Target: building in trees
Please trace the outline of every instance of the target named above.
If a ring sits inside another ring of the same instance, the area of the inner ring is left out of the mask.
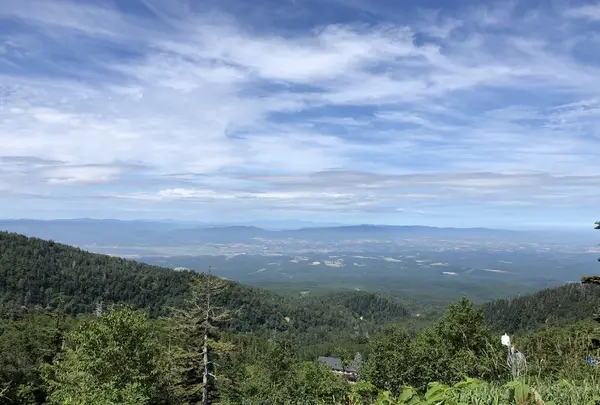
[[[358,377],[358,371],[362,361],[360,353],[357,353],[353,361],[349,364],[343,364],[345,363],[342,359],[334,357],[319,357],[318,360],[325,363],[329,366],[333,373],[342,376],[346,378],[350,381],[356,381]]]

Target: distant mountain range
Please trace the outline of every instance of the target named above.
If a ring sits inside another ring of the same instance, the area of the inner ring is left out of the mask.
[[[358,225],[352,226],[325,226],[280,230],[266,229],[255,226],[245,225],[218,226],[212,225],[162,221],[129,221],[84,219],[62,220],[40,220],[21,219],[17,220],[0,220],[0,229],[43,239],[50,239],[64,243],[78,245],[186,245],[208,243],[246,243],[259,238],[274,240],[297,239],[312,241],[321,241],[360,239],[432,238],[512,238],[522,233],[515,231],[500,230],[481,228],[443,228],[420,226]]]

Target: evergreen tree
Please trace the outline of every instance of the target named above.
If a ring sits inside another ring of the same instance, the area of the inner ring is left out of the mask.
[[[181,309],[174,309],[175,314],[177,339],[179,343],[178,351],[175,355],[176,373],[174,384],[176,395],[186,404],[199,404],[206,405],[212,402],[217,397],[215,367],[219,354],[232,348],[231,344],[220,340],[221,329],[231,318],[231,311],[217,305],[218,298],[223,295],[229,286],[226,281],[210,274],[203,274],[191,284],[191,298],[186,301],[186,306]]]
[[[76,320],[64,316],[56,311],[40,310],[31,312],[24,309],[20,314],[14,313],[7,319],[0,319],[0,387],[6,388],[4,401],[8,403],[33,404],[44,402],[46,397],[46,391],[43,380],[40,374],[40,365],[52,363],[62,348],[63,336]],[[0,404],[5,403],[0,400]]]

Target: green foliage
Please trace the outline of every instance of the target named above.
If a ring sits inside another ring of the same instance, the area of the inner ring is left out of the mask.
[[[345,398],[348,390],[348,385],[343,379],[333,374],[325,363],[314,362],[305,362],[295,366],[293,372],[293,395],[297,398],[305,398],[309,400],[302,402],[308,404],[312,403],[314,404],[335,403]]]
[[[205,395],[216,399],[215,379],[217,379],[214,365],[224,351],[233,349],[231,344],[220,340],[220,329],[231,317],[230,312],[215,304],[216,300],[230,287],[227,282],[219,278],[204,274],[197,278],[191,286],[191,296],[183,309],[175,309],[175,339],[176,345],[174,363],[176,367],[174,380],[172,382],[177,397],[185,403],[199,403]]]
[[[468,378],[452,386],[435,382],[429,383],[427,389],[423,394],[411,387],[405,386],[400,388],[400,393],[396,395],[388,391],[380,391],[373,405],[446,405],[481,404],[492,405],[492,402],[478,402],[478,399],[481,395],[480,391],[486,387],[485,383],[476,379]],[[351,404],[364,404],[365,400],[358,390],[364,391],[364,388],[360,387],[357,391],[356,387],[350,396]],[[367,403],[372,403],[367,399]]]
[[[483,305],[484,313],[489,324],[493,326],[496,331],[503,333],[513,333],[524,330],[532,330],[541,325],[558,326],[567,325],[593,316],[600,304],[600,285],[592,284],[581,284],[571,283],[560,287],[545,289],[533,294],[516,298],[493,301]]]
[[[366,337],[382,330],[382,326],[389,322],[405,319],[408,313],[406,309],[397,299],[381,294],[358,292],[333,294],[321,297],[299,298],[283,297],[273,293],[233,283],[233,288],[229,289],[218,303],[239,310],[238,315],[229,323],[228,330],[239,332],[254,332],[264,337],[274,339],[285,333],[305,346],[338,340],[351,341],[358,343],[366,341]],[[285,321],[286,316],[290,321]]]
[[[115,404],[182,405],[200,402],[203,388],[210,388],[209,400],[225,404],[405,404],[488,405],[595,404],[600,398],[597,370],[585,361],[586,354],[600,355],[589,346],[598,335],[598,325],[588,320],[570,323],[594,313],[600,301],[596,283],[566,286],[531,296],[476,308],[466,298],[448,307],[443,317],[432,326],[414,332],[402,326],[383,327],[386,322],[403,321],[408,312],[401,303],[383,294],[347,293],[307,299],[291,299],[205,275],[173,271],[92,254],[57,244],[0,232],[0,299],[4,309],[0,325],[0,403],[102,405]],[[506,352],[486,322],[486,317],[503,331],[520,330],[513,338],[527,358],[529,367],[521,380],[507,383]],[[357,384],[350,384],[314,358],[320,355],[333,355],[349,363],[357,351],[365,358]],[[99,300],[106,302],[129,302],[131,306],[118,306],[99,317],[89,315]],[[62,296],[69,314],[88,313],[78,318],[64,316],[63,312],[41,309],[47,305],[57,306]],[[176,305],[176,318],[157,320],[151,316],[163,313],[167,304]],[[202,381],[205,370],[218,377],[209,379],[210,387]],[[133,310],[147,305],[149,314]],[[226,323],[233,308],[235,317]],[[168,288],[155,284],[163,280]]]
[[[361,405],[365,404],[380,405],[535,405],[594,405],[600,403],[600,386],[586,382],[579,385],[565,380],[555,384],[548,384],[543,381],[512,381],[506,384],[489,384],[480,380],[467,378],[467,379],[451,386],[435,382],[428,384],[428,388],[423,394],[410,387],[404,387],[400,395],[395,396],[388,391],[379,392],[377,399],[370,399],[371,392],[367,396],[361,395],[365,388],[355,386],[349,396],[351,405]]]
[[[445,316],[434,327],[420,331],[416,336],[401,327],[391,327],[370,342],[370,354],[361,370],[362,380],[351,387],[346,381],[332,373],[324,363],[301,361],[295,340],[283,337],[273,342],[251,334],[223,333],[218,340],[236,348],[219,356],[219,377],[220,404],[412,404],[527,404],[538,405],[541,397],[549,404],[592,404],[600,389],[593,369],[584,362],[586,340],[594,333],[593,323],[585,322],[566,328],[546,328],[516,337],[519,348],[528,355],[531,371],[525,380],[502,386],[502,376],[488,371],[495,366],[488,359],[489,333],[480,312],[465,299],[449,308]],[[191,402],[168,392],[174,382],[168,374],[166,334],[161,333],[163,327],[172,328],[175,323],[151,321],[146,315],[121,307],[98,318],[86,319],[67,337],[65,351],[59,354],[51,366],[42,366],[50,391],[49,403],[96,404],[182,404]],[[41,330],[54,324],[55,318],[35,313],[10,323],[10,337],[15,324],[24,320]],[[489,384],[471,378],[460,382],[460,375],[481,375]],[[40,338],[52,342],[53,328]],[[52,352],[52,344],[47,344],[47,351]]]
[[[582,277],[582,284],[569,284],[554,288],[545,289],[533,294],[512,299],[505,299],[497,300],[487,303],[483,306],[486,317],[489,323],[493,325],[497,331],[511,333],[523,330],[531,330],[542,325],[557,326],[570,324],[593,316],[600,306],[600,279],[596,276]],[[600,230],[600,220],[595,225],[595,229]]]
[[[253,403],[280,403],[286,399],[293,398],[294,376],[294,367],[297,363],[295,356],[295,348],[292,342],[287,339],[282,339],[268,345],[267,350],[263,355],[257,358],[251,363],[245,366],[240,379],[236,382],[239,386],[235,398],[238,401],[250,400]]]
[[[262,353],[257,353],[252,362],[244,365],[242,370],[232,378],[231,384],[223,391],[222,400],[223,404],[250,404],[255,405],[266,404],[336,404],[343,403],[348,392],[348,383],[340,377],[333,374],[326,364],[318,362],[301,362],[297,360],[295,348],[290,340],[283,339],[273,343],[266,343],[266,350]]]
[[[0,232],[0,312],[19,312],[22,306],[31,309],[56,308],[62,299],[64,312],[70,315],[91,314],[99,301],[108,304],[123,303],[148,310],[151,316],[165,315],[168,307],[182,307],[190,292],[189,287],[199,275],[188,271],[177,271],[109,256],[89,253],[77,248],[11,233]],[[408,312],[402,303],[388,295],[360,292],[334,294],[324,297],[313,297],[305,299],[284,297],[271,292],[229,281],[230,288],[218,297],[216,304],[231,309],[239,310],[236,316],[227,326],[228,331],[241,332],[252,332],[267,338],[276,338],[285,332],[304,345],[317,344],[343,338],[357,340],[381,330],[381,325],[407,316]],[[284,322],[284,315],[291,320],[289,324]]]
[[[6,387],[0,390],[0,399],[5,398],[6,396],[6,394],[8,390],[9,386],[6,386]]]
[[[325,296],[311,298],[315,301],[327,306],[337,306],[344,308],[361,317],[363,321],[367,322],[384,323],[406,317],[410,314],[405,305],[394,298],[388,295],[378,293],[362,292],[344,292],[329,294]]]
[[[65,318],[55,311],[42,310],[31,313],[25,311],[15,315],[9,319],[0,319],[0,382],[0,386],[4,388],[4,400],[9,403],[32,404],[44,401],[46,394],[44,384],[39,372],[40,365],[51,362],[60,350],[63,336],[73,325],[78,320],[71,318]]]
[[[40,307],[57,307],[61,299],[64,300],[64,311],[68,314],[91,313],[99,300],[108,303],[128,303],[137,308],[145,308],[152,314],[160,314],[166,305],[180,305],[187,292],[189,282],[194,274],[187,272],[165,271],[161,268],[129,260],[97,254],[92,254],[76,248],[48,241],[0,231],[0,309],[14,310],[24,306],[29,308]]]
[[[111,310],[97,319],[85,321],[78,329],[67,336],[65,352],[50,365],[42,368],[44,377],[50,390],[49,402],[55,404],[75,404],[79,405],[98,404],[156,404],[164,394],[164,384],[161,372],[161,349],[156,331],[144,313],[134,311],[129,307],[122,307]]]
[[[375,337],[369,344],[369,352],[370,354],[365,362],[361,367],[360,374],[363,379],[371,383],[380,390],[387,390],[397,395],[402,386],[410,384],[414,381],[415,358],[412,345],[412,339],[408,331],[402,328],[394,326],[387,329],[381,334]]]
[[[431,330],[425,330],[418,335],[416,341],[416,351],[420,354],[418,358],[422,376],[426,376],[429,369],[438,378],[426,378],[424,382],[438,380],[447,383],[456,383],[465,376],[493,379],[498,378],[504,371],[502,353],[486,322],[482,310],[474,307],[468,299],[464,298],[457,303],[449,306],[445,314]],[[431,370],[431,365],[435,365],[437,369]]]
[[[466,400],[473,400],[473,394],[484,385],[481,381],[474,379],[466,379],[468,380],[457,383],[453,387],[437,382],[432,382],[428,384],[428,389],[421,398],[414,390],[409,388],[404,391],[398,399],[400,404],[415,404],[458,405],[468,403]]]
[[[490,333],[485,321],[482,311],[474,307],[470,301],[464,296],[458,303],[448,306],[445,316],[437,323],[434,329],[439,339],[449,346],[450,350],[454,352],[461,350],[473,351],[477,352],[482,350],[490,340]]]
[[[369,355],[361,370],[361,377],[375,385],[378,389],[389,391],[396,396],[403,385],[410,385],[423,390],[431,380],[450,384],[458,382],[465,376],[471,376],[490,379],[499,378],[504,372],[502,352],[494,340],[481,311],[473,306],[466,298],[448,307],[445,315],[431,328],[422,329],[413,339],[408,331],[396,327],[388,329],[370,342]]]
[[[542,327],[530,333],[524,334],[515,338],[520,350],[527,355],[528,371],[529,375],[542,378],[558,380],[567,378],[581,380],[598,375],[598,371],[587,363],[586,358],[588,352],[597,358],[600,353],[598,349],[591,350],[592,339],[598,338],[598,328],[596,323],[590,320],[563,327]]]

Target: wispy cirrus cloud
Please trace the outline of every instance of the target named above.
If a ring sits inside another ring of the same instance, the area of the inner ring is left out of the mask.
[[[503,221],[507,212],[525,222],[533,209],[566,223],[585,213],[592,215],[600,197],[598,157],[600,153],[599,65],[596,4],[557,4],[550,8],[535,8],[524,2],[425,9],[389,2],[329,1],[318,7],[311,1],[276,4],[263,0],[250,9],[239,0],[202,4],[146,0],[129,4],[33,0],[29,2],[6,0],[0,10],[0,76],[0,188],[7,199],[0,199],[2,210],[12,216],[51,216],[52,205],[28,201],[28,192],[71,201],[73,217],[88,213],[94,200],[103,199],[102,216],[130,216],[134,206],[161,216],[171,208],[173,217],[201,212],[209,216],[264,215],[275,209],[279,215],[306,216],[337,215],[348,221],[402,222],[424,218],[419,212],[438,213],[455,226],[471,213],[474,221]]]
[[[595,21],[600,19],[600,4],[594,3],[592,4],[588,4],[573,8],[568,10],[567,14],[569,17]]]

